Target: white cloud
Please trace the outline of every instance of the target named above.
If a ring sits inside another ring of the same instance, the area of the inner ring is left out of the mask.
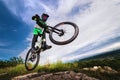
[[[18,51],[19,50],[10,49],[6,49],[8,48],[4,49],[6,48],[0,48],[0,52],[2,53],[6,53],[9,52],[8,55],[12,56],[9,54],[11,54]]]
[[[83,53],[76,56],[72,55],[66,57],[68,58],[64,57],[60,58],[63,60],[62,61],[68,62],[66,61],[71,61],[79,59],[82,59],[93,56],[106,52],[114,50],[120,49],[120,42],[116,42],[118,43],[114,43],[105,47],[99,49],[88,51],[90,52]]]
[[[120,32],[118,30],[117,32],[115,31],[120,29],[120,24],[119,26],[120,20],[120,1],[118,0],[61,0],[55,1],[58,3],[58,7],[52,6],[53,4],[54,3],[47,5],[43,2],[35,0],[33,1],[29,0],[25,0],[24,3],[25,9],[26,9],[25,11],[20,13],[21,17],[25,22],[29,24],[33,24],[34,23],[30,20],[32,15],[36,13],[38,13],[40,14],[45,11],[46,13],[50,14],[50,17],[47,23],[53,26],[57,23],[64,21],[70,21],[74,22],[79,26],[80,32],[78,37],[71,43],[67,45],[62,46],[58,46],[53,44],[47,39],[48,44],[52,44],[53,48],[49,50],[42,53],[41,56],[42,56],[41,61],[43,63],[47,62],[48,60],[51,62],[57,61],[57,59],[61,59],[61,57],[67,54],[69,54],[91,43],[96,43],[93,45],[103,44],[103,42],[109,39],[112,39],[118,36],[120,36]],[[91,56],[87,54],[95,55],[96,52],[104,51],[104,49],[109,50],[116,48],[117,47],[113,45],[118,43],[113,43],[115,44],[109,46],[112,48],[106,48],[104,45],[102,49],[100,49],[90,52],[80,55],[79,54],[76,58],[74,55],[66,58],[66,57],[62,59],[65,60],[69,60],[77,58],[77,57],[80,58],[88,56]],[[12,12],[16,14],[18,10],[16,10],[15,5],[14,7],[15,3],[10,9]],[[73,14],[72,14],[72,10],[77,8],[79,10]],[[21,55],[26,53],[29,47],[26,49],[21,54]],[[13,3],[9,1],[5,1],[9,7],[8,3]],[[27,40],[31,40],[31,39],[30,35],[27,39]],[[88,3],[89,5],[89,6],[87,5]],[[70,14],[72,15],[68,15],[68,14]],[[108,45],[107,47],[109,47]]]
[[[74,8],[75,4],[79,1],[77,0],[68,0],[70,1],[66,0],[59,0],[59,6],[57,10],[57,13],[60,15],[65,15],[69,13],[69,11],[70,13],[73,8]]]
[[[21,56],[25,61],[25,58],[29,49],[30,49],[30,46],[27,47],[27,48],[18,55],[18,57]]]
[[[6,46],[6,44],[2,43],[0,43],[0,46]]]
[[[5,46],[9,46],[10,44],[10,43],[6,41],[1,41],[0,39],[0,46],[5,47]]]

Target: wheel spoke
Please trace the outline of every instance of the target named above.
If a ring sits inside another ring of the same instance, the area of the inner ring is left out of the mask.
[[[59,29],[63,29],[65,33],[64,34],[63,36],[59,36],[58,34],[54,33],[53,34],[53,38],[57,41],[61,41],[59,42],[64,41],[65,41],[69,39],[73,36],[75,29],[74,31],[74,27],[70,27],[72,26],[70,25],[65,24],[67,25],[63,25],[57,28]]]
[[[39,55],[36,53],[32,53],[30,49],[27,54],[25,62],[25,66],[27,70],[33,70],[38,64],[39,59]]]
[[[54,44],[61,45],[67,44],[73,41],[78,35],[79,31],[78,27],[75,23],[69,22],[63,22],[58,24],[53,28],[56,28],[60,30],[62,30],[66,33],[63,34],[65,35],[59,36],[59,34],[52,32],[51,32],[49,37],[50,39]]]

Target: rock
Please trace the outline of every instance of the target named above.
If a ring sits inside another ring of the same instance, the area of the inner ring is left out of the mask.
[[[105,70],[112,71],[112,68],[108,66],[104,66],[104,68]]]
[[[105,72],[110,73],[117,73],[117,71],[108,66],[104,66],[104,68]]]
[[[96,70],[98,69],[98,66],[96,66],[92,67]]]
[[[75,76],[75,78],[76,80],[80,80],[81,76]]]
[[[71,73],[68,71],[63,72],[66,74],[67,74]]]
[[[71,72],[69,73],[72,77],[76,75],[77,74],[73,71],[69,71]]]
[[[119,73],[117,71],[108,66],[100,67],[102,66],[95,66],[93,67],[87,68],[83,68],[83,70],[87,70],[88,72],[88,70],[93,71],[99,71],[105,73],[103,72],[112,73]]]
[[[82,73],[78,73],[75,75],[80,76],[82,75]]]
[[[83,68],[83,70],[89,70],[89,68]]]
[[[40,73],[36,73],[38,74],[34,73],[35,74],[31,73],[33,74],[28,74],[23,76],[19,76],[12,79],[13,80],[98,80],[100,79],[93,78],[86,75],[82,73],[77,73],[73,71],[64,71],[62,72],[51,73],[45,74],[40,75]],[[28,78],[28,76],[29,76],[29,77]]]

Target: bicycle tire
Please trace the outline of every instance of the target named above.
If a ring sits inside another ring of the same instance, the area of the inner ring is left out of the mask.
[[[35,64],[32,68],[29,68],[29,66],[27,66],[27,61],[29,54],[30,56],[31,50],[30,48],[26,56],[25,61],[25,68],[29,71],[31,71],[35,69],[38,65],[40,57],[40,54],[38,53],[34,53],[37,54],[37,58],[36,56],[37,60]]]
[[[76,39],[76,37],[77,37],[79,33],[79,29],[77,25],[75,23],[71,22],[60,22],[62,23],[58,23],[58,24],[54,26],[54,28],[59,27],[62,25],[67,24],[72,26],[73,27],[74,27],[75,32],[71,38],[65,41],[59,42],[61,41],[57,41],[54,39],[52,34],[53,34],[52,30],[49,35],[49,39],[52,40],[50,41],[57,45],[64,45],[69,43]]]

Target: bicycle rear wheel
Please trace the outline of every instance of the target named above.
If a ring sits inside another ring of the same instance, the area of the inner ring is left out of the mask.
[[[30,49],[27,54],[25,60],[25,68],[29,71],[30,71],[34,70],[37,66],[38,65],[40,56],[39,53],[35,53],[31,52],[31,49]]]
[[[53,27],[57,29],[64,31],[63,32],[62,36],[61,36],[53,31],[51,31],[49,37],[51,41],[55,44],[59,45],[63,45],[67,44],[71,42],[78,36],[79,30],[78,26],[74,23],[70,22],[62,22],[58,24]]]

